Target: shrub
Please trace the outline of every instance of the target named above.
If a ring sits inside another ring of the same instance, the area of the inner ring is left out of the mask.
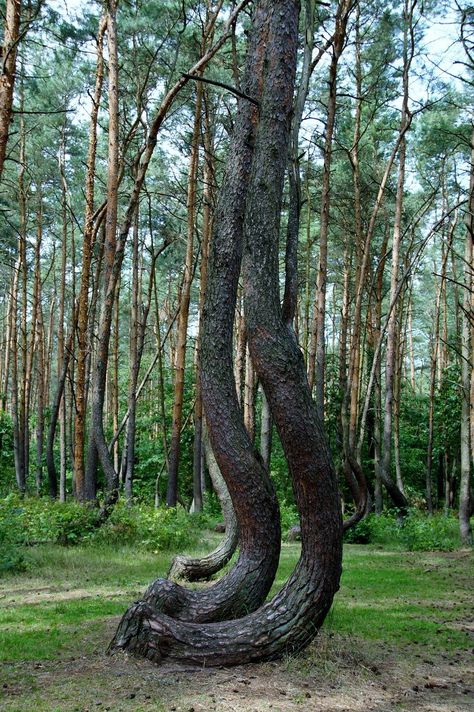
[[[106,523],[94,534],[93,541],[102,543],[123,544],[131,544],[147,550],[156,550],[179,549],[193,544],[197,539],[197,521],[193,522],[191,517],[182,508],[172,509],[155,509],[151,506],[137,505],[130,507],[120,502],[114,509]]]
[[[368,543],[379,544],[411,551],[423,551],[436,550],[449,551],[460,546],[457,517],[438,514],[430,516],[412,509],[407,516],[401,519],[393,513],[385,513],[381,515],[371,514],[345,533],[344,540],[349,543]]]
[[[18,505],[18,498],[12,495],[8,495],[5,499],[0,500],[0,573],[8,571],[24,570],[25,566],[25,559],[22,547],[23,536],[22,511]]]
[[[59,543],[65,545],[72,545],[90,537],[98,525],[98,512],[94,508],[74,502],[61,503],[47,499],[32,499],[25,499],[21,504],[23,511],[24,543],[30,545],[41,543]]]
[[[366,517],[360,521],[354,526],[347,530],[344,534],[344,540],[346,543],[363,544],[368,544],[371,540],[371,533],[370,518]]]
[[[280,502],[281,527],[283,540],[287,538],[288,533],[291,528],[299,524],[299,517],[296,505],[288,503],[285,499]]]

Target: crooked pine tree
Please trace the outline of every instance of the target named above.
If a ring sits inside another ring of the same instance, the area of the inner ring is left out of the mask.
[[[252,111],[252,121],[258,122],[245,216],[244,286],[248,340],[255,367],[264,388],[287,458],[301,520],[302,550],[300,560],[285,586],[272,600],[242,618],[205,624],[178,620],[157,610],[147,600],[134,604],[124,616],[109,649],[121,648],[158,662],[165,656],[205,665],[235,664],[278,657],[287,652],[298,651],[312,640],[326,616],[339,585],[342,551],[342,521],[336,480],[323,428],[311,396],[302,356],[293,334],[281,315],[278,276],[278,247],[281,205],[293,95],[298,37],[299,2],[292,0],[273,2],[262,0],[257,5],[254,22],[265,17],[268,29],[266,41],[253,43],[249,53],[261,53],[263,62],[262,93],[259,113]],[[217,226],[210,254],[209,278],[204,317],[202,377],[204,407],[213,449],[232,498],[241,525],[241,503],[253,488],[256,473],[252,466],[252,448],[243,436],[240,423],[233,423],[227,407],[229,400],[237,402],[234,383],[228,380],[232,319],[228,318],[229,304],[234,309],[242,248],[229,220],[235,195],[229,189],[229,165],[216,217]],[[253,527],[262,521],[262,502],[254,496],[250,521],[243,520],[250,535]]]

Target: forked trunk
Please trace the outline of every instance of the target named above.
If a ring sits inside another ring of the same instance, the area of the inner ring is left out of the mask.
[[[300,650],[312,640],[328,611],[340,577],[342,549],[341,515],[336,483],[321,423],[318,418],[307,382],[302,355],[291,332],[282,320],[277,269],[279,224],[296,59],[299,3],[295,0],[263,1],[256,6],[256,21],[269,20],[268,41],[256,43],[250,55],[262,53],[266,70],[260,120],[246,214],[246,319],[254,362],[266,392],[288,459],[302,524],[302,556],[286,586],[269,602],[243,618],[206,625],[178,621],[167,615],[159,614],[146,601],[135,604],[124,616],[111,647],[124,648],[158,662],[165,656],[205,665],[234,664],[277,657]],[[229,220],[236,203],[223,199],[233,197],[228,181],[224,188],[217,217],[217,230],[211,255],[203,338],[203,393],[213,449],[230,490],[242,529],[241,547],[256,539],[258,525],[272,525],[272,520],[264,521],[265,506],[272,494],[266,489],[262,498],[257,468],[252,466],[253,452],[241,422],[230,417],[229,406],[237,413],[235,386],[229,387],[232,375],[229,307],[235,308],[241,246],[236,244]],[[237,154],[235,150],[230,152],[227,177],[231,174]],[[254,500],[244,519],[240,516],[246,500]]]
[[[258,114],[255,105],[243,100],[240,106],[228,164],[218,206],[209,258],[209,270],[205,301],[201,353],[201,379],[203,403],[212,449],[231,496],[239,526],[239,557],[234,567],[212,587],[199,591],[187,590],[169,581],[159,579],[152,584],[145,595],[145,604],[160,621],[164,612],[182,621],[205,622],[235,618],[258,608],[266,598],[272,584],[278,564],[281,534],[278,502],[268,474],[255,452],[245,427],[235,388],[232,358],[233,326],[242,251],[244,215]],[[268,14],[262,6],[257,12],[246,74],[246,95],[259,97],[268,26]],[[127,647],[129,623],[134,626],[133,615],[126,614],[112,646]],[[254,512],[255,502],[259,503],[258,512]]]

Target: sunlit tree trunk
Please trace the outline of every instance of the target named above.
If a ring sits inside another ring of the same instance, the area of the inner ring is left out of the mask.
[[[5,6],[3,42],[0,55],[0,171],[0,180],[1,180],[6,154],[7,143],[12,115],[13,96],[15,79],[17,50],[20,37],[21,0],[6,0]]]
[[[410,68],[414,52],[414,44],[412,32],[414,3],[410,0],[406,0],[403,11],[404,27],[403,68],[403,90],[402,111],[399,134],[403,134],[400,144],[399,155],[399,163],[392,248],[391,275],[390,284],[389,303],[392,304],[396,296],[399,276],[400,250],[402,235],[402,227],[403,205],[405,185],[406,141],[404,132],[408,122],[409,76]],[[385,385],[383,439],[383,448],[381,476],[385,485],[391,481],[391,453],[392,431],[393,397],[396,351],[397,310],[396,304],[390,313],[387,330],[387,340],[385,362]],[[395,486],[401,496],[396,495],[397,500],[394,504],[403,504],[404,497],[402,492]]]

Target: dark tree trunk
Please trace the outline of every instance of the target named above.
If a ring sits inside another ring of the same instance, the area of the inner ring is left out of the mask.
[[[278,502],[268,474],[256,454],[244,425],[234,383],[232,357],[233,326],[243,242],[243,221],[258,115],[254,105],[244,100],[240,107],[228,164],[219,202],[209,258],[209,271],[205,300],[201,349],[201,382],[203,403],[211,443],[217,463],[227,484],[238,520],[240,535],[240,555],[232,570],[212,587],[201,591],[188,591],[169,581],[159,579],[152,584],[144,596],[158,616],[160,611],[183,621],[204,622],[236,617],[256,609],[265,599],[273,582],[278,564],[281,535]],[[268,25],[268,14],[261,7],[256,16],[256,28],[248,58],[246,94],[257,98],[261,90],[259,83],[262,74]],[[254,514],[254,502],[259,501],[258,514]]]
[[[256,7],[256,21],[269,19],[268,41],[256,43],[253,54],[264,55],[266,72],[260,122],[246,214],[247,236],[246,249],[246,317],[253,359],[267,395],[287,455],[301,517],[303,540],[301,558],[287,584],[274,599],[253,613],[240,619],[206,625],[182,622],[156,612],[146,601],[136,604],[124,615],[111,648],[124,648],[158,662],[164,655],[204,665],[239,664],[250,661],[275,658],[301,649],[312,640],[329,609],[340,578],[342,549],[341,515],[337,487],[321,423],[318,419],[307,382],[302,355],[291,332],[282,320],[277,272],[279,223],[295,69],[299,3],[294,0],[262,1]],[[264,504],[274,497],[259,481],[254,456],[240,418],[233,423],[228,406],[237,412],[237,401],[234,382],[230,388],[232,342],[229,333],[229,304],[235,307],[240,246],[236,244],[229,217],[235,210],[235,202],[222,199],[239,196],[224,190],[217,216],[218,227],[211,256],[203,335],[203,395],[213,448],[230,490],[242,530],[241,546],[257,539],[259,525],[272,523],[263,521]],[[257,505],[242,513],[246,500],[251,500]],[[237,152],[233,150],[227,169],[233,168]]]

